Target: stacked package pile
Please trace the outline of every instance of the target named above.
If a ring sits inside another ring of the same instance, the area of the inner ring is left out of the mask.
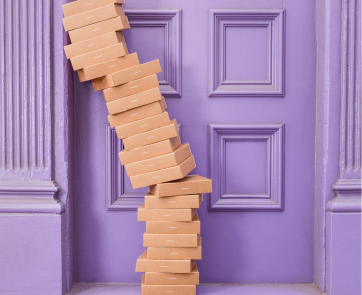
[[[124,149],[119,153],[120,160],[130,178],[133,189],[148,186],[150,193],[145,196],[145,204],[138,209],[138,221],[146,221],[146,232],[144,236],[144,246],[149,248],[137,259],[136,271],[145,272],[142,278],[142,295],[166,293],[187,295],[196,293],[196,286],[199,282],[199,275],[195,261],[201,258],[200,222],[196,211],[203,199],[202,193],[211,192],[211,180],[197,175],[186,176],[196,165],[188,143],[181,144],[176,120],[171,120],[166,110],[166,103],[161,94],[156,74],[162,71],[158,60],[140,64],[136,53],[129,54],[122,31],[130,27],[122,6],[125,0],[80,0],[63,5],[64,18],[63,23],[65,30],[69,32],[71,44],[64,48],[67,57],[71,62],[73,69],[77,71],[80,81],[91,81],[95,91],[102,90],[109,113],[108,119],[111,127],[115,127],[118,137],[123,140]]]

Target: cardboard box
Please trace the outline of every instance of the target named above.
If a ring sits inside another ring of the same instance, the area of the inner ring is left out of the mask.
[[[135,80],[158,73],[162,71],[159,60],[153,60],[155,61],[148,62],[128,69],[113,73],[112,75],[115,85],[118,85],[126,83]]]
[[[123,139],[124,149],[127,150],[131,150],[137,148],[155,143],[161,141],[178,136],[178,127],[177,122],[174,118],[170,124],[153,130],[136,135]]]
[[[168,196],[173,196],[178,195],[189,194],[208,193],[212,192],[212,180],[198,175],[188,175],[182,179],[174,181],[167,183],[162,183],[155,185],[150,186],[149,189],[150,193],[159,197]]]
[[[109,19],[119,16],[125,16],[123,8],[121,4],[111,4],[84,12],[71,16],[63,18],[63,24],[65,31],[69,31],[86,26],[103,21]]]
[[[103,91],[103,95],[106,102],[108,102],[124,97],[131,95],[158,87],[159,87],[159,84],[158,79],[156,74],[149,76],[123,84],[110,88],[104,89]]]
[[[106,103],[109,114],[115,114],[119,113],[145,105],[157,101],[161,101],[162,97],[159,87],[129,96],[125,97]]]
[[[179,165],[172,167],[152,172],[135,176],[130,177],[131,183],[133,188],[138,188],[158,183],[168,182],[173,180],[182,178],[192,171],[196,166],[195,161],[193,156],[191,156]],[[172,209],[175,210],[177,209]]]
[[[163,113],[153,116],[140,120],[130,123],[116,127],[116,130],[118,138],[121,139],[136,135],[145,132],[165,126],[170,124],[171,122],[168,112],[163,112]]]
[[[104,77],[99,78],[92,80],[92,84],[95,91],[103,89],[109,88],[132,81],[161,72],[162,71],[160,65],[159,60],[149,62],[124,70],[113,73]]]
[[[184,295],[196,295],[196,285],[146,285],[145,282],[145,278],[143,273],[142,276],[141,295],[158,295],[163,294]]]
[[[119,157],[122,165],[126,165],[127,164],[136,162],[151,158],[156,157],[160,155],[170,153],[176,149],[181,143],[179,136],[159,142],[143,147],[127,151],[124,150],[119,153]]]
[[[196,213],[196,209],[145,209],[145,207],[143,203],[138,209],[138,221],[192,221],[192,220]]]
[[[199,272],[196,264],[190,273],[188,274],[172,274],[166,273],[150,272],[146,272],[144,275],[144,283],[147,285],[198,285],[199,283]]]
[[[201,260],[202,256],[201,237],[200,237],[198,241],[197,247],[186,247],[182,248],[178,247],[148,247],[147,252],[147,259],[156,260],[175,260],[173,259],[182,260],[184,259],[189,260]]]
[[[75,1],[62,5],[62,9],[63,11],[64,17],[68,17],[77,14],[83,13],[83,12],[98,8],[104,6],[115,3],[120,4],[124,4],[124,0],[77,0],[79,1]]]
[[[133,176],[163,169],[171,167],[178,165],[189,157],[191,156],[191,152],[190,147],[188,143],[184,144],[181,144],[176,150],[171,153],[141,161],[125,165],[125,167],[128,177]]]
[[[143,246],[146,247],[171,247],[175,248],[186,247],[197,247],[200,236],[197,234],[150,234],[146,232],[143,236]]]
[[[192,269],[196,264],[196,260],[151,260],[147,259],[147,250],[137,259],[136,266],[136,272],[151,272],[174,273],[191,273]]]
[[[126,124],[149,117],[154,115],[159,114],[165,111],[167,107],[164,98],[161,99],[161,100],[150,104],[133,109],[130,110],[122,113],[120,113],[113,115],[108,115],[108,119],[111,127],[114,127]]]
[[[195,208],[199,208],[203,200],[203,194],[185,195],[178,196],[162,197],[158,197],[153,195],[149,193],[145,197],[145,209],[172,209]]]
[[[77,43],[64,46],[64,49],[67,59],[88,53],[97,50],[119,43],[125,43],[125,41],[122,30],[117,32],[113,32],[103,35]]]
[[[77,70],[113,59],[117,57],[124,56],[126,55],[126,51],[125,44],[123,43],[117,43],[117,44],[81,55],[71,58],[71,62],[73,69],[73,70]]]
[[[134,66],[139,64],[139,60],[136,52],[131,54],[119,57],[94,65],[81,69],[77,71],[80,82],[86,81],[98,78],[114,72]],[[121,33],[120,31],[115,33]]]
[[[73,30],[69,32],[69,36],[72,43],[76,43],[112,32],[116,31],[120,31],[125,29],[129,29],[130,27],[128,20],[126,16],[119,16],[109,19],[90,25]]]
[[[195,214],[195,215],[191,221],[147,221],[146,224],[146,232],[148,233],[159,234],[200,234],[200,222],[198,214]]]

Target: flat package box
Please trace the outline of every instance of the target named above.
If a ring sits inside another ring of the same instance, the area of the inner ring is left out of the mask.
[[[196,213],[196,209],[145,209],[144,204],[138,208],[137,217],[138,215],[138,221],[192,221]]]
[[[124,30],[125,29],[129,29],[130,27],[128,20],[126,16],[119,16],[106,20],[90,25],[73,30],[69,32],[69,36],[72,43],[75,43],[100,36],[111,32]]]
[[[201,239],[200,237],[197,247],[186,247],[182,248],[178,247],[148,247],[147,252],[147,258],[153,260],[176,260],[180,259],[181,260],[185,259],[190,260],[201,260],[202,258],[202,254]]]
[[[158,79],[156,74],[139,79],[123,84],[110,88],[104,89],[103,91],[103,95],[106,102],[114,101],[114,100],[131,95],[148,90],[158,87],[159,87],[159,84]]]
[[[125,43],[118,43],[113,45],[87,53],[71,58],[71,63],[74,70],[78,70],[90,66],[104,62],[112,59],[126,55],[126,50]]]
[[[130,150],[141,147],[145,146],[161,141],[178,136],[178,127],[177,122],[174,118],[170,124],[153,130],[132,136],[124,139],[123,142],[125,150]]]
[[[196,264],[192,269],[191,273],[187,274],[176,274],[166,273],[150,272],[146,272],[144,275],[144,283],[147,285],[198,285],[199,283],[199,272]]]
[[[195,209],[199,208],[203,200],[203,194],[185,195],[178,196],[162,197],[158,197],[153,195],[149,193],[145,197],[145,209],[176,209],[191,208],[195,208]]]
[[[164,294],[183,295],[196,295],[196,285],[146,285],[145,282],[145,278],[143,273],[142,278],[141,291],[141,295],[157,295]]]
[[[162,95],[159,87],[145,91],[141,92],[125,97],[109,102],[106,103],[109,114],[115,114],[119,113],[138,107],[157,101],[159,101],[162,99]]]
[[[88,81],[89,80],[104,76],[111,73],[134,66],[139,64],[139,60],[136,52],[131,54],[129,54],[94,65],[81,69],[77,71],[80,82]],[[120,31],[115,33],[121,33]]]
[[[195,215],[192,220],[193,221],[147,221],[146,224],[146,232],[148,233],[161,234],[200,234],[201,230],[199,216],[198,218],[198,214],[195,214]]]
[[[112,87],[123,84],[155,74],[162,72],[159,60],[156,60],[146,63],[124,70],[113,73],[104,77],[99,78],[92,80],[92,84],[95,91]]]
[[[166,196],[171,196],[187,194],[209,193],[212,192],[212,182],[210,179],[197,175],[188,175],[182,179],[166,183],[162,183],[150,186],[149,188],[149,192],[154,195],[161,197]]]
[[[126,165],[132,163],[144,160],[173,152],[181,143],[179,136],[162,141],[153,144],[127,151],[124,150],[119,153],[119,157],[122,165]]]
[[[62,5],[62,9],[63,11],[64,17],[68,17],[73,15],[78,14],[104,6],[111,4],[124,4],[124,0],[77,0],[79,1],[75,1]]]
[[[143,246],[146,247],[173,247],[177,248],[182,247],[197,247],[200,236],[197,234],[150,234],[146,232],[143,236]]]
[[[137,175],[151,172],[171,167],[176,166],[191,156],[191,152],[190,147],[188,143],[184,144],[181,144],[176,150],[171,153],[141,161],[125,165],[126,172],[129,177]]]
[[[108,115],[108,119],[111,127],[114,127],[126,124],[149,117],[155,115],[159,114],[165,111],[167,107],[164,98],[160,99],[162,100],[149,104],[121,113],[120,113],[113,115]]]
[[[183,178],[196,167],[196,164],[193,156],[191,156],[178,165],[173,167],[168,168],[156,171],[135,176],[130,177],[131,183],[133,188],[138,188],[154,184],[161,183]]]
[[[116,127],[116,132],[119,139],[121,139],[136,135],[145,132],[165,126],[170,124],[171,120],[170,120],[168,112],[163,112],[163,113],[140,120],[123,125]]]
[[[125,16],[123,8],[121,4],[111,4],[104,6],[91,10],[87,11],[71,16],[63,18],[63,24],[65,31],[69,31],[86,26],[103,21],[109,19],[119,16]]]
[[[125,41],[122,30],[117,32],[113,32],[80,42],[64,46],[64,49],[66,56],[69,59],[81,55],[97,50],[120,43],[125,43]]]
[[[192,269],[196,264],[196,260],[151,260],[147,259],[147,250],[137,259],[136,266],[136,272],[152,272],[175,273],[191,273]]]

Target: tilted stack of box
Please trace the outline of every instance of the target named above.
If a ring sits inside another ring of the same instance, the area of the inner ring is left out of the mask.
[[[199,281],[199,276],[195,261],[201,258],[200,222],[196,210],[202,202],[202,193],[211,192],[211,180],[196,175],[185,176],[197,166],[188,144],[181,144],[176,120],[171,120],[166,110],[166,103],[161,94],[156,74],[162,71],[158,60],[140,64],[136,53],[129,54],[122,31],[130,27],[122,6],[124,0],[80,0],[63,5],[64,16],[63,23],[65,29],[69,34],[72,44],[64,47],[67,57],[78,74],[80,81],[91,81],[95,91],[102,90],[109,113],[108,119],[111,127],[115,127],[118,136],[123,142],[124,148],[119,154],[120,160],[130,178],[133,189],[150,185],[150,193],[145,196],[145,204],[138,209],[138,220],[147,221],[146,232],[144,236],[144,246],[149,248],[137,261],[136,271],[146,272],[142,280],[142,295],[151,294],[167,293],[187,295],[196,293],[196,285]]]

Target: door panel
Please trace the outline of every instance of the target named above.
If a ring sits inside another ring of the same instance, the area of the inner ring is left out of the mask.
[[[157,1],[135,0],[125,4],[132,28],[124,34],[130,52],[138,52],[141,63],[159,58],[164,72],[159,75],[171,118],[176,118],[182,127],[182,142],[189,142],[198,167],[192,172],[213,178],[214,190],[203,203],[199,211],[202,226],[203,258],[198,264],[202,283],[311,283],[313,279],[315,90],[315,1],[272,0],[268,1],[213,0],[191,1],[161,0]],[[93,92],[90,82],[80,83],[74,74],[75,108],[76,190],[76,280],[82,282],[140,282],[140,274],[134,272],[137,257],[143,252],[142,241],[145,225],[137,220],[136,211],[124,210],[136,208],[145,189],[133,190],[118,161],[117,152],[121,145],[113,131],[107,125],[107,111],[101,92]]]

